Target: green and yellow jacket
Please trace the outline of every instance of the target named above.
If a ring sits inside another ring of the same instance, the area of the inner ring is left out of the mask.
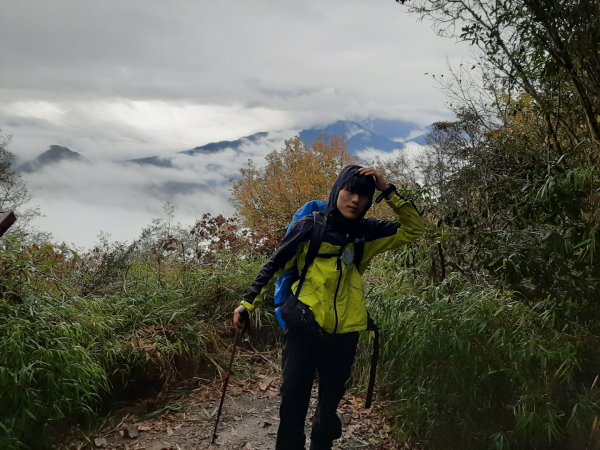
[[[373,219],[346,220],[332,212],[328,216],[326,232],[315,259],[308,269],[304,284],[299,295],[299,300],[310,307],[318,324],[328,333],[345,333],[367,329],[367,316],[362,275],[375,255],[405,245],[424,233],[423,221],[412,203],[395,194],[391,199],[386,199],[387,204],[393,209],[397,216],[396,221],[385,221]],[[241,303],[249,312],[262,302],[264,295],[276,277],[292,268],[296,263],[299,274],[304,266],[313,224],[313,220],[301,220],[295,225],[268,262],[264,266]],[[359,268],[354,263],[355,244],[364,240],[364,251]],[[298,280],[292,287],[293,292],[297,292]]]

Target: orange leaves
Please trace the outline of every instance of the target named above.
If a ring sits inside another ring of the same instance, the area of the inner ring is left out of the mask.
[[[341,168],[356,161],[355,157],[347,150],[347,142],[339,137],[330,138],[323,136],[310,148],[306,148],[299,137],[286,140],[283,149],[270,153],[266,158],[266,166],[262,169],[258,169],[250,161],[247,168],[242,170],[242,178],[232,184],[232,198],[238,212],[255,231],[280,232],[285,229],[296,210],[306,202],[312,200],[326,200],[332,185]]]

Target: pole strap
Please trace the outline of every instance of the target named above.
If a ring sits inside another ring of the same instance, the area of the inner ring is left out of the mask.
[[[374,333],[373,348],[371,358],[369,379],[366,400],[365,406],[367,409],[371,407],[375,384],[378,361],[380,342],[379,329],[369,315],[368,320],[368,329]]]

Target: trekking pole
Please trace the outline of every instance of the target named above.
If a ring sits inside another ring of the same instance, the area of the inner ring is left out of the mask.
[[[224,401],[229,380],[232,370],[232,366],[237,346],[238,346],[240,339],[246,328],[247,320],[244,320],[244,329],[242,330],[236,329],[236,334],[234,340],[233,348],[231,354],[228,366],[227,371],[223,380],[223,386],[222,393],[218,410],[211,443],[214,444],[217,437],[217,430],[221,414]]]

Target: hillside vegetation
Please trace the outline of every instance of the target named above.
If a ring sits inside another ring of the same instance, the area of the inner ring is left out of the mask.
[[[442,84],[456,119],[433,124],[428,147],[416,162],[401,156],[377,162],[405,195],[411,195],[427,221],[426,235],[412,246],[376,260],[366,277],[369,309],[382,330],[382,348],[377,393],[387,403],[395,434],[410,443],[432,449],[600,449],[600,259],[600,26],[600,2],[564,2],[540,0],[465,1],[419,0],[408,3],[413,12],[433,21],[438,33],[468,41],[479,54],[476,63],[452,68]],[[351,158],[342,139],[323,137],[311,148],[305,148],[297,138],[286,142],[281,150],[270,154],[263,169],[250,165],[231,187],[240,219],[204,216],[191,230],[174,226],[172,210],[148,227],[133,244],[104,242],[83,255],[20,228],[1,241],[0,258],[0,448],[47,448],[68,425],[92,419],[122,395],[138,395],[148,388],[167,388],[173,381],[192,376],[214,377],[226,359],[222,342],[232,336],[227,324],[231,311],[281,237],[294,210],[308,200],[327,197],[332,178]],[[0,155],[0,208],[24,210],[26,195],[22,181],[10,171],[10,157],[4,141]],[[251,338],[259,348],[275,344],[278,338],[269,304],[252,317],[256,326]],[[368,374],[369,336],[364,335],[352,384],[362,390]],[[373,210],[376,217],[389,217],[384,204]],[[305,178],[307,166],[313,168],[310,179]]]
[[[0,255],[0,347],[0,448],[50,448],[54,440],[67,426],[93,418],[113,401],[144,394],[189,377],[213,378],[226,363],[226,357],[221,352],[231,335],[224,323],[228,322],[231,310],[259,267],[256,258],[241,259],[224,250],[206,263],[190,262],[171,256],[169,250],[144,249],[112,243],[81,256],[64,247],[23,243],[9,237]]]

